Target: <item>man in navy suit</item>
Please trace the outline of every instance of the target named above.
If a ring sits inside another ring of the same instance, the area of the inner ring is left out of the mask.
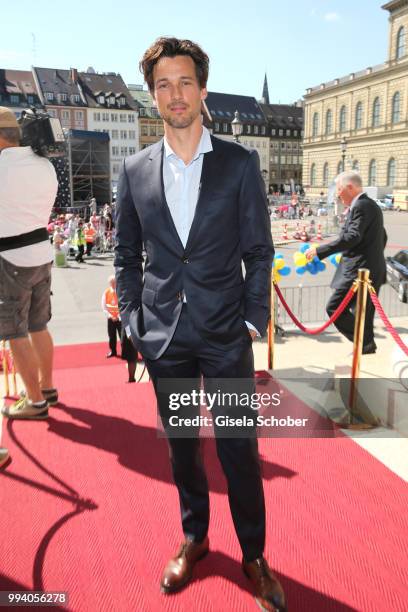
[[[274,252],[271,235],[266,196],[257,153],[230,142],[212,137],[202,125],[201,106],[206,94],[209,59],[199,46],[188,40],[161,37],[146,52],[141,62],[141,69],[164,122],[165,136],[162,141],[125,160],[118,187],[116,226],[117,238],[115,261],[118,297],[123,325],[128,328],[137,349],[144,357],[155,388],[160,416],[168,438],[174,480],[179,493],[184,542],[164,570],[161,586],[163,592],[172,593],[191,581],[194,564],[208,552],[209,493],[202,460],[197,426],[179,433],[173,431],[169,389],[162,385],[163,380],[175,380],[179,392],[198,391],[202,376],[206,389],[216,389],[219,380],[240,379],[245,389],[253,389],[254,372],[252,342],[254,337],[265,333],[269,316],[270,270]],[[222,428],[214,425],[217,452],[227,480],[229,501],[234,524],[243,555],[243,570],[252,582],[258,602],[267,610],[285,610],[285,597],[281,586],[263,556],[265,540],[265,507],[255,427],[250,425],[226,436]],[[238,406],[227,407],[220,404],[212,406],[212,416],[226,417],[252,411]],[[177,411],[180,417],[199,416],[199,407],[191,403]],[[245,267],[245,280],[242,271],[242,261]]]
[[[376,203],[364,193],[360,174],[353,172],[342,172],[336,179],[337,195],[348,208],[345,224],[339,235],[334,241],[306,251],[305,255],[310,261],[316,254],[320,260],[338,252],[343,254],[331,284],[334,291],[327,304],[326,309],[329,317],[335,312],[357,277],[359,268],[367,268],[370,272],[370,278],[377,294],[382,284],[386,283],[386,267],[384,253],[387,237],[384,227],[382,211]],[[362,354],[374,354],[377,348],[374,339],[374,322],[375,308],[369,296],[367,299]],[[334,324],[343,335],[352,342],[354,335],[356,297],[337,319]]]

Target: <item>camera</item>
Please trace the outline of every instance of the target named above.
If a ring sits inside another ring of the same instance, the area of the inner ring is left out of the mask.
[[[51,117],[45,112],[32,108],[29,110],[23,110],[18,121],[22,133],[21,146],[30,146],[37,155],[48,158],[63,157],[66,153],[66,146],[64,133],[60,122],[58,118]]]

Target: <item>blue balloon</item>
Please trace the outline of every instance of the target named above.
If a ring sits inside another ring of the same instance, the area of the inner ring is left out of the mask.
[[[325,262],[319,261],[318,266],[318,270],[320,271],[324,271],[326,269],[326,265],[323,263]]]
[[[312,262],[308,262],[306,265],[306,268],[310,273],[313,268],[314,268],[314,264]]]
[[[283,255],[280,253],[275,253],[275,254],[274,258],[276,259],[283,258]]]
[[[316,275],[318,272],[318,270],[314,267],[310,270],[309,270],[312,275]]]
[[[299,250],[300,250],[301,253],[305,253],[310,247],[310,244],[308,243],[306,243],[302,245]]]
[[[289,275],[291,271],[290,267],[286,266],[279,270],[279,274],[283,276],[285,276]]]
[[[305,266],[301,266],[296,269],[296,273],[300,275],[302,275],[306,272],[306,268]]]

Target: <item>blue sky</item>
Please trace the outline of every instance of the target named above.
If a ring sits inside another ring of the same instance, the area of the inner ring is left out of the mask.
[[[198,41],[211,57],[209,87],[213,91],[261,96],[264,73],[267,72],[271,102],[291,103],[303,95],[308,87],[385,61],[387,52],[388,14],[377,0],[263,0],[208,0],[201,2],[174,0],[139,1],[135,0],[71,0],[67,2],[38,0],[34,3],[23,0],[1,4],[0,68],[30,69],[31,65],[56,68],[76,67],[81,71],[92,65],[98,72],[109,71],[120,72],[127,83],[142,83],[137,63],[145,50],[158,35],[173,35]]]

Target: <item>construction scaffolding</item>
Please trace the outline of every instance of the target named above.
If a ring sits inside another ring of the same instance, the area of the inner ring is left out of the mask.
[[[57,173],[59,188],[55,204],[55,209],[75,208],[89,202],[94,197],[99,204],[111,202],[110,159],[110,143],[109,134],[105,133],[71,129],[66,131],[67,155],[53,162]]]

